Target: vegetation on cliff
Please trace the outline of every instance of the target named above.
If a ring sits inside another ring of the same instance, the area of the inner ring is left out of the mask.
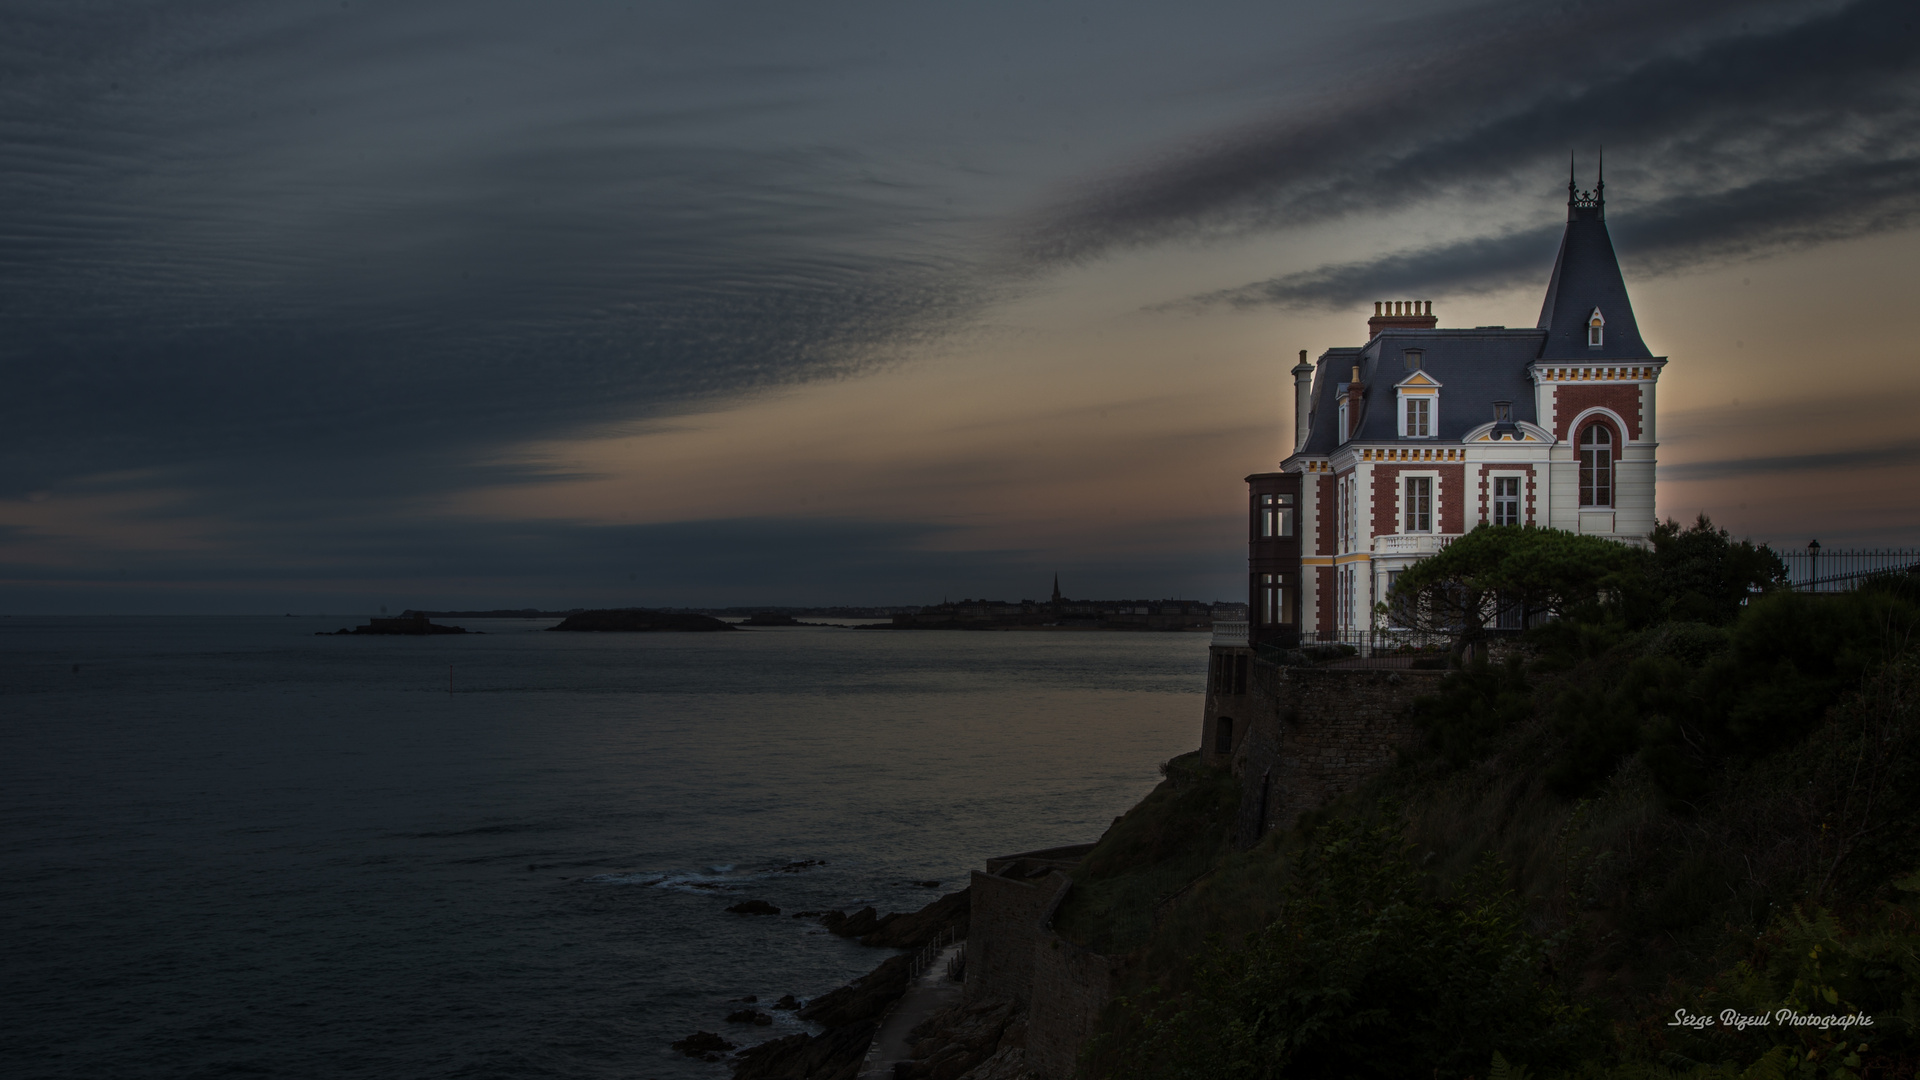
[[[1840,597],[1750,591],[1777,581],[1770,553],[1737,543],[1705,523],[1663,527],[1652,552],[1622,554],[1592,590],[1504,657],[1482,658],[1451,674],[1417,708],[1427,741],[1366,788],[1241,852],[1227,848],[1234,801],[1192,760],[1170,763],[1169,783],[1122,821],[1089,859],[1055,926],[1088,946],[1129,954],[1126,983],[1084,1061],[1088,1075],[1124,1077],[1445,1077],[1912,1076],[1920,1058],[1920,747],[1913,701],[1920,688],[1920,580],[1887,578]],[[1872,1027],[1784,1026],[1778,1012],[1817,1017],[1873,1016]],[[1503,575],[1497,543],[1474,555]],[[1189,845],[1142,840],[1185,832]]]

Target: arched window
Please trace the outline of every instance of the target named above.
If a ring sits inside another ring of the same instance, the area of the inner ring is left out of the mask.
[[[1612,479],[1613,443],[1611,430],[1605,425],[1597,422],[1584,427],[1579,440],[1580,483],[1580,499],[1582,507],[1610,507],[1612,503]]]
[[[1603,343],[1603,330],[1605,321],[1600,310],[1596,307],[1590,316],[1588,322],[1588,338],[1587,343],[1589,347],[1600,347]]]
[[[1217,718],[1216,725],[1216,743],[1215,754],[1220,755],[1228,755],[1232,752],[1233,736],[1233,721],[1230,717],[1222,716]]]

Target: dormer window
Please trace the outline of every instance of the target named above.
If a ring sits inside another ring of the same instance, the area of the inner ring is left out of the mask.
[[[1600,347],[1603,343],[1603,332],[1605,321],[1600,309],[1596,307],[1590,315],[1587,325],[1587,343],[1589,347]]]
[[[1337,428],[1339,437],[1338,442],[1343,444],[1350,438],[1350,417],[1348,400],[1344,397],[1339,401],[1338,410]]]
[[[1409,349],[1404,352],[1404,368],[1409,372],[1422,369],[1423,364],[1423,351],[1418,349]]]
[[[1511,401],[1495,401],[1493,405],[1494,409],[1494,419],[1496,424],[1506,425],[1512,423],[1511,406]]]
[[[1396,386],[1395,425],[1399,438],[1428,439],[1438,436],[1440,383],[1424,370],[1416,369]],[[1418,357],[1418,352],[1414,350],[1409,356]]]
[[[1431,436],[1431,399],[1424,397],[1409,397],[1405,401],[1405,436],[1415,438],[1425,438]]]

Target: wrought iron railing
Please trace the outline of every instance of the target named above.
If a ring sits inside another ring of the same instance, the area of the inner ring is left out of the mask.
[[[1850,591],[1865,580],[1886,574],[1920,572],[1920,548],[1842,549],[1822,549],[1810,544],[1806,549],[1775,551],[1786,565],[1790,587],[1796,590],[1821,593]]]
[[[1448,634],[1390,628],[1360,629],[1339,631],[1301,631],[1297,639],[1268,639],[1255,642],[1255,654],[1269,662],[1284,666],[1398,669],[1441,669],[1447,666],[1454,639]],[[1498,631],[1488,630],[1487,637],[1497,636]]]

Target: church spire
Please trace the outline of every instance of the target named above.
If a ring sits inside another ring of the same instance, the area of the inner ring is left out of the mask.
[[[1594,190],[1582,192],[1577,185],[1577,174],[1569,172],[1567,222],[1537,326],[1548,332],[1539,356],[1545,360],[1585,360],[1644,359],[1652,356],[1642,341],[1605,220],[1603,173],[1597,173]]]
[[[1055,572],[1051,597],[1051,602],[1057,604],[1063,599],[1060,591],[1058,574]]]

